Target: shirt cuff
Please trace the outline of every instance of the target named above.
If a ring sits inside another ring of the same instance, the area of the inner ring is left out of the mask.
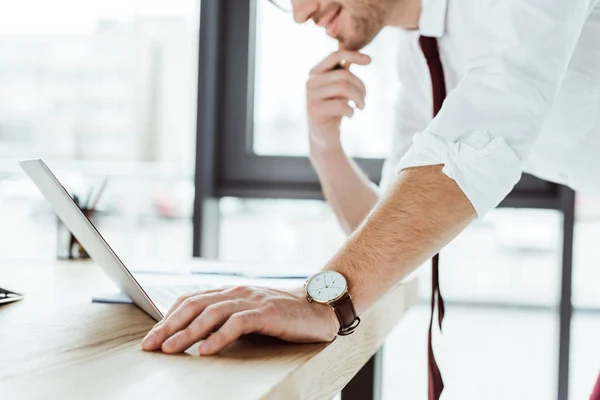
[[[521,162],[515,152],[502,137],[493,138],[487,131],[476,131],[466,138],[457,142],[447,141],[427,131],[415,135],[412,146],[401,160],[396,170],[396,174],[405,168],[443,164],[443,173],[455,181],[464,193],[473,206],[479,218],[483,218],[486,214],[497,206],[510,192],[514,186],[520,179],[522,171]]]

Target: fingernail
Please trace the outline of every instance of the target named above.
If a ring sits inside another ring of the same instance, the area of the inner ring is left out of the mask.
[[[153,349],[156,347],[158,338],[157,339],[157,335],[153,332],[151,332],[143,339],[142,346],[145,349]]]
[[[203,354],[207,354],[211,352],[212,351],[212,347],[210,343],[204,342],[200,347],[200,353]]]
[[[171,337],[163,343],[162,348],[166,350],[170,350],[176,347],[177,342],[177,338],[175,337]]]

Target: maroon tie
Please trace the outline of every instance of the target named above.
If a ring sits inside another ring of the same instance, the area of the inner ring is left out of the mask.
[[[589,400],[600,400],[600,375],[599,375],[592,394]]]
[[[438,400],[444,388],[442,377],[433,352],[432,339],[433,321],[435,306],[435,300],[437,295],[438,313],[438,320],[440,331],[442,330],[442,323],[445,313],[444,302],[440,291],[439,282],[439,253],[432,258],[432,283],[431,306],[431,312],[428,337],[428,386],[429,400]],[[440,58],[437,39],[433,37],[420,36],[419,41],[420,46],[427,61],[431,77],[433,97],[433,116],[435,117],[439,112],[446,97],[446,88],[443,67]]]

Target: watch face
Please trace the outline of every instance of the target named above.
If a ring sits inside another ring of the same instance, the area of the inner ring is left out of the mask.
[[[307,292],[313,300],[324,303],[329,302],[338,298],[346,291],[347,285],[345,277],[340,273],[333,271],[325,271],[314,275],[307,283]]]

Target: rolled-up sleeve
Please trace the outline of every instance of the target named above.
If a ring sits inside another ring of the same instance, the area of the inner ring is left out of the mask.
[[[443,173],[455,180],[481,218],[498,205],[520,179],[523,163],[536,139],[555,101],[584,24],[596,0],[491,0],[489,8],[477,23],[479,27],[471,31],[474,49],[468,58],[466,75],[447,98],[440,112],[427,128],[416,135],[413,144],[398,164],[395,172],[412,167],[443,164]]]
[[[422,113],[423,109],[429,109],[426,98],[413,95],[410,99],[407,95],[407,89],[403,88],[397,101],[395,107],[395,118],[393,127],[394,133],[392,136],[391,151],[383,165],[382,174],[382,179],[379,186],[380,194],[384,194],[395,178],[397,171],[397,167],[409,149],[413,145],[414,135],[418,132],[426,128],[432,117]],[[408,88],[416,90],[418,88]]]

